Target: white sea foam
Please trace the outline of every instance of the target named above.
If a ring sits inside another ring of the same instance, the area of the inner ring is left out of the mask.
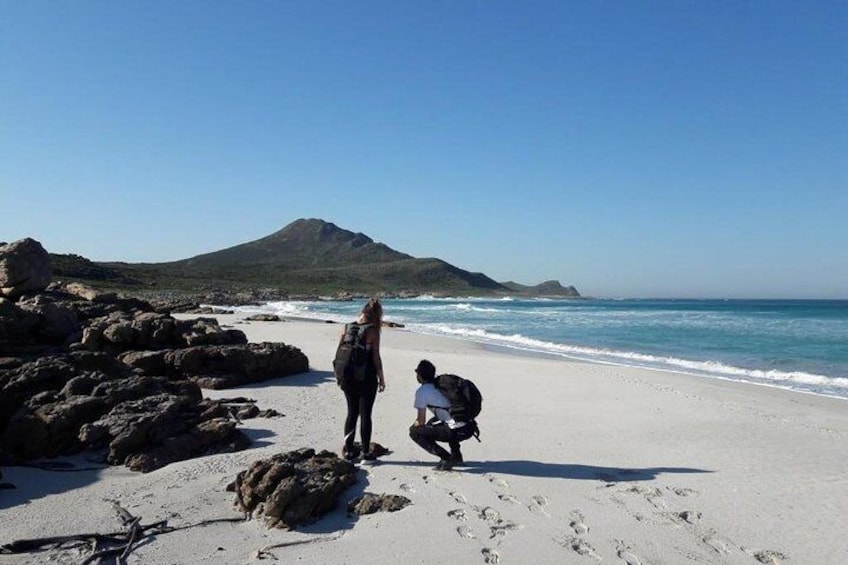
[[[404,324],[410,332],[443,335],[530,352],[551,354],[584,361],[638,367],[775,386],[790,389],[848,398],[848,378],[805,371],[800,363],[792,362],[785,371],[768,367],[768,357],[759,354],[774,345],[757,341],[775,336],[802,336],[806,331],[836,339],[845,334],[844,324],[823,320],[812,327],[808,318],[801,319],[760,317],[758,312],[750,313],[690,310],[687,303],[674,310],[627,308],[606,308],[603,303],[569,302],[558,305],[533,307],[533,301],[509,299],[447,298],[420,297],[416,299],[389,301],[386,320]],[[360,305],[355,303],[316,301],[283,301],[235,308],[242,312],[265,312],[294,317],[340,321],[349,320],[358,313]],[[664,340],[672,333],[678,333],[687,341],[665,340],[655,350],[671,345],[676,353],[665,355],[570,343],[569,335],[589,335],[603,339],[611,335],[622,337],[624,343],[629,343],[635,331],[642,340],[648,331]],[[714,338],[713,347],[733,344],[733,335],[748,341],[739,351],[744,355],[746,347],[750,349],[753,367],[762,361],[764,369],[744,368],[726,360],[735,358],[728,356],[721,360],[696,360],[694,356],[710,348],[692,348],[691,343],[702,343],[701,338]],[[537,333],[540,337],[528,337],[527,333]],[[693,356],[687,359],[690,348]]]
[[[466,328],[442,324],[427,325],[411,325],[409,329],[423,333],[446,335],[492,345],[497,345],[532,352],[554,354],[578,360],[687,373],[695,375],[765,384],[791,389],[848,397],[848,378],[836,378],[799,371],[755,370],[737,367],[714,361],[698,361],[631,352],[554,343],[529,338],[520,334],[502,335],[475,328]]]

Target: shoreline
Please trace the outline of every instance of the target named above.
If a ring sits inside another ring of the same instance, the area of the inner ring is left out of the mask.
[[[464,340],[418,334],[399,328],[385,328],[382,342],[388,389],[379,395],[374,410],[374,440],[391,450],[373,465],[361,465],[360,480],[334,511],[315,524],[293,531],[269,530],[256,521],[191,528],[163,536],[132,551],[128,563],[259,563],[256,550],[279,543],[298,544],[270,550],[280,560],[336,564],[369,562],[377,564],[450,562],[553,563],[810,563],[835,564],[848,561],[848,548],[842,525],[848,521],[848,483],[842,478],[848,465],[848,416],[840,399],[677,374],[489,350]],[[168,518],[175,526],[237,515],[225,486],[253,461],[300,447],[340,451],[345,402],[334,382],[330,365],[341,325],[306,320],[238,323],[243,314],[213,316],[245,332],[251,342],[280,341],[299,347],[310,359],[310,372],[234,389],[203,392],[213,398],[248,396],[286,416],[246,420],[241,428],[255,441],[249,450],[178,462],[145,475],[118,468],[65,474],[20,467],[4,467],[4,480],[18,485],[16,491],[0,491],[0,544],[17,539],[116,529],[107,500],[116,500],[146,522]],[[433,471],[435,459],[410,441],[406,431],[413,418],[414,367],[422,357],[434,361],[438,372],[452,372],[473,380],[484,394],[480,442],[463,442],[466,466],[451,472]],[[399,494],[413,503],[397,513],[379,513],[352,519],[340,507],[361,492]],[[0,563],[43,562],[46,554],[29,558],[0,555]],[[427,545],[410,531],[428,532]]]
[[[600,359],[588,359],[570,355],[566,353],[533,349],[507,344],[491,343],[461,336],[455,336],[436,333],[418,332],[400,325],[400,329],[416,335],[439,337],[461,341],[488,351],[499,351],[518,356],[549,358],[581,363],[606,365],[628,369],[655,371],[665,373],[683,375],[690,377],[756,386],[833,399],[848,401],[848,391],[845,396],[818,391],[799,389],[791,386],[714,374],[686,370],[681,368],[659,367],[634,364],[629,364],[622,361],[611,361]],[[307,322],[322,323],[330,325],[341,325],[345,323],[329,319],[313,318],[283,314],[276,314],[283,320],[298,322]],[[244,312],[231,315],[238,316],[247,316]]]
[[[623,317],[601,305],[589,308],[585,315],[579,313],[577,321],[586,319],[591,332],[584,336],[572,330],[560,331],[546,322],[523,327],[519,317],[512,319],[513,307],[490,304],[476,308],[471,304],[446,301],[461,314],[431,314],[445,308],[436,301],[425,301],[423,306],[416,306],[417,301],[397,301],[400,320],[414,331],[427,335],[441,335],[495,346],[501,345],[518,352],[551,353],[565,358],[628,367],[641,368],[765,385],[783,389],[848,399],[848,379],[843,374],[846,368],[843,355],[832,345],[820,352],[814,349],[818,333],[814,331],[809,339],[796,344],[787,331],[755,333],[765,341],[760,350],[749,344],[739,348],[735,343],[740,324],[752,324],[762,314],[772,317],[773,311],[763,312],[760,305],[747,313],[743,310],[724,316],[725,301],[699,300],[707,306],[681,306],[675,301],[666,301],[658,307],[625,306]],[[293,302],[280,302],[244,307],[243,311],[266,312],[284,316],[299,315],[344,321],[352,315],[357,304]],[[684,340],[667,332],[680,322],[687,331],[700,331],[698,321],[691,326],[686,317],[689,307],[720,317],[715,329],[710,329],[703,350],[698,339]],[[631,327],[632,313],[638,321],[645,312],[651,321],[656,313],[660,315],[656,323],[649,324],[644,335],[639,323]],[[554,306],[556,317],[571,316],[569,308]],[[847,330],[840,309],[836,331]],[[607,329],[605,321],[608,314],[612,315],[613,324]],[[797,355],[785,353],[798,346]],[[670,320],[663,314],[668,308],[672,314]],[[526,310],[522,307],[515,307],[518,314]]]

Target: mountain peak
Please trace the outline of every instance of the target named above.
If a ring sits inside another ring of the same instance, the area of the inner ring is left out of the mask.
[[[290,240],[324,242],[348,242],[354,248],[376,243],[365,234],[358,232],[354,233],[339,227],[333,223],[318,219],[310,218],[296,220],[269,237],[286,239]]]
[[[278,231],[266,237],[222,250],[197,256],[179,263],[189,264],[193,267],[218,267],[255,264],[274,268],[295,269],[337,268],[346,266],[376,264],[409,259],[413,257],[394,250],[383,244],[375,242],[365,234],[352,232],[320,219],[297,219]]]

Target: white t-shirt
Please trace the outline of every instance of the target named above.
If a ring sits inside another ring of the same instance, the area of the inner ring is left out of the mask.
[[[465,422],[456,422],[451,416],[448,410],[450,403],[447,399],[436,387],[433,383],[424,383],[416,390],[414,404],[415,409],[429,408],[435,417],[439,420],[446,423],[450,429],[454,429],[464,426]]]

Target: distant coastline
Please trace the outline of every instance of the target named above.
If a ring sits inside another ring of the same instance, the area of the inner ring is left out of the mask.
[[[559,299],[458,297],[422,297],[411,299],[385,298],[386,319],[400,324],[413,333],[451,337],[525,354],[548,356],[627,367],[644,368],[763,385],[848,399],[848,355],[840,345],[848,334],[848,301],[813,300],[611,299]],[[272,313],[280,316],[337,321],[355,319],[360,301],[306,300],[283,300],[236,306],[235,310],[245,313]]]

